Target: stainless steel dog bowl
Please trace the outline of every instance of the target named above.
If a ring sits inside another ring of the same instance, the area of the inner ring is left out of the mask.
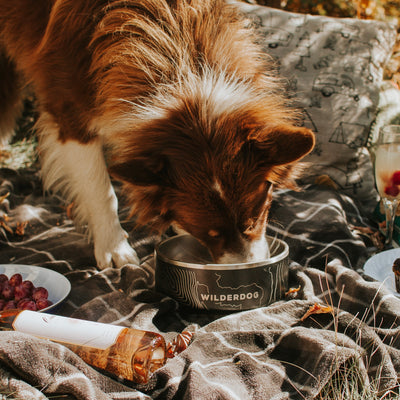
[[[206,248],[190,235],[178,235],[165,240],[156,246],[155,255],[156,263],[155,282],[157,290],[166,294],[184,305],[199,309],[234,311],[252,309],[268,305],[283,298],[288,287],[289,249],[285,242],[276,238],[268,237],[270,247],[271,257],[263,261],[238,264],[215,264]]]

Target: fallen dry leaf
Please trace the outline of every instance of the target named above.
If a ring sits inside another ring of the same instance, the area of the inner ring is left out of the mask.
[[[355,231],[360,233],[363,234],[369,235],[370,234],[374,234],[375,231],[372,228],[368,227],[357,226],[349,224],[349,228],[350,228]]]
[[[350,224],[349,226],[354,232],[356,234],[363,236],[367,236],[372,242],[375,247],[379,250],[383,250],[384,248],[384,238],[380,231],[367,227],[355,226]],[[386,222],[384,222],[384,226],[381,226],[381,228],[385,229]]]
[[[7,225],[6,220],[7,219],[4,218],[0,219],[0,227],[2,227],[7,231],[12,234],[13,234],[13,232],[12,228]]]
[[[301,321],[303,321],[309,317],[311,315],[316,314],[331,313],[333,312],[333,308],[330,306],[326,306],[316,303],[312,306],[310,306],[310,307],[306,313],[302,316]]]
[[[317,185],[331,188],[336,189],[338,189],[338,187],[336,183],[327,175],[321,175],[315,178],[315,184],[318,184]]]
[[[297,287],[299,288],[290,288],[285,294],[285,296],[288,296],[290,294],[297,293],[301,288],[301,286]]]
[[[0,197],[0,204],[4,202],[3,201],[10,195],[10,192],[7,192],[7,193],[1,196]]]
[[[23,236],[25,233],[25,229],[28,224],[28,221],[24,221],[26,222],[21,222],[17,223],[16,229],[15,230],[15,234],[21,236]]]

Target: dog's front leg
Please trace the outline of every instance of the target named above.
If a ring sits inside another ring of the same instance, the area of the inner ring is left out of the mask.
[[[138,264],[139,261],[135,251],[130,246],[127,239],[128,235],[122,228],[118,216],[118,202],[108,174],[103,154],[101,139],[94,139],[88,143],[82,144],[74,140],[62,141],[58,140],[58,127],[47,114],[40,118],[38,125],[40,138],[39,145],[45,189],[59,190],[68,201],[74,203],[74,219],[78,224],[87,226],[89,234],[93,240],[94,244],[95,257],[99,268],[103,269],[114,265],[119,268],[128,263]]]

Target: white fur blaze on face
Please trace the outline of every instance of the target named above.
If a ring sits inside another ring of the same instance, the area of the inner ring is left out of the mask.
[[[262,261],[270,257],[270,252],[268,243],[265,235],[262,235],[258,240],[248,241],[244,241],[244,248],[243,252],[239,253],[235,253],[227,252],[222,255],[216,262],[223,264],[244,263]]]
[[[73,208],[74,220],[81,225],[87,225],[89,236],[93,238],[95,250],[95,257],[100,269],[114,266],[121,267],[128,263],[138,263],[138,258],[135,252],[128,243],[126,232],[121,227],[118,216],[118,202],[109,177],[103,155],[101,140],[95,140],[85,145],[72,140],[64,142],[58,141],[58,126],[48,114],[44,114],[39,118],[38,127],[40,136],[39,145],[45,189],[61,192],[67,202],[73,202]]]
[[[217,179],[215,179],[213,185],[212,184],[212,189],[220,196],[221,200],[225,200],[225,195],[223,191],[222,187],[220,183]]]

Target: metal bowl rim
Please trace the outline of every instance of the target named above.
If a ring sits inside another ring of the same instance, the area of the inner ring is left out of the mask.
[[[288,244],[284,241],[280,239],[269,236],[268,235],[266,239],[271,238],[272,240],[280,242],[284,247],[283,251],[276,255],[272,257],[262,261],[257,261],[244,263],[228,264],[215,264],[211,263],[207,264],[191,263],[181,261],[172,259],[163,254],[159,249],[163,244],[172,240],[176,240],[180,237],[187,236],[191,236],[187,234],[182,234],[180,235],[173,236],[159,243],[155,247],[155,257],[161,259],[162,261],[167,263],[171,266],[176,266],[185,268],[189,268],[207,270],[219,270],[232,271],[242,269],[249,269],[253,268],[266,267],[281,261],[287,258],[289,254],[289,248]]]

